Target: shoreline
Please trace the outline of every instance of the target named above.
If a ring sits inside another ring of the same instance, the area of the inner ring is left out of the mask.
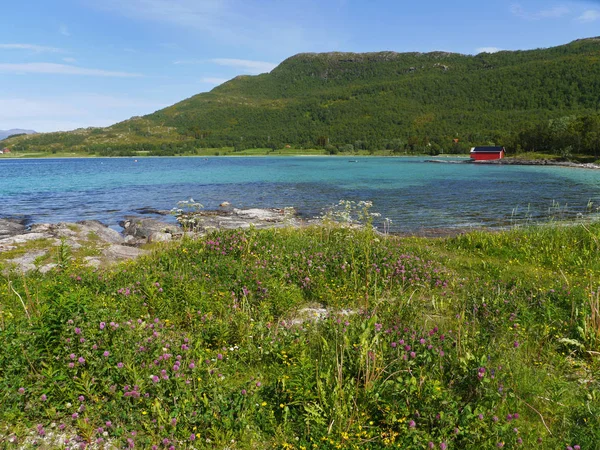
[[[537,166],[545,166],[562,167],[582,169],[589,169],[596,170],[600,169],[600,165],[592,163],[578,163],[567,161],[557,161],[545,159],[536,160],[532,160],[516,158],[504,158],[499,160],[475,161],[470,159],[459,161],[449,161],[429,159],[425,161],[431,163],[454,164],[492,165],[500,165]]]
[[[445,154],[433,156],[424,154],[407,155],[377,154],[370,155],[366,154],[314,154],[310,153],[302,154],[277,154],[253,154],[193,155],[177,155],[165,156],[147,155],[125,156],[104,156],[75,154],[71,155],[58,155],[22,156],[4,155],[0,156],[0,161],[7,160],[68,159],[135,159],[186,158],[199,158],[203,159],[222,158],[308,158],[312,157],[319,158],[357,158],[361,159],[378,158],[427,158],[423,162],[431,163],[454,164],[499,165],[544,166],[590,169],[595,170],[600,169],[600,164],[590,163],[582,163],[567,161],[559,161],[548,159],[526,159],[509,157],[498,160],[482,161],[472,161],[468,155],[457,155]],[[456,159],[454,161],[448,159]]]

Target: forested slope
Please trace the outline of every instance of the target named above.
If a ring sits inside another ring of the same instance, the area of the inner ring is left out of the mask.
[[[95,152],[117,152],[123,149],[181,151],[202,147],[234,147],[238,149],[257,147],[281,148],[287,145],[307,147],[323,146],[334,152],[358,149],[375,150],[385,148],[397,151],[461,151],[470,145],[491,143],[502,144],[517,150],[597,152],[600,133],[600,38],[589,38],[554,48],[525,51],[504,51],[492,54],[484,53],[474,56],[443,52],[421,53],[341,53],[301,54],[288,58],[270,73],[256,76],[240,76],[213,89],[146,116],[133,118],[103,129],[90,129],[15,138],[4,142],[16,150],[41,149],[78,149]]]

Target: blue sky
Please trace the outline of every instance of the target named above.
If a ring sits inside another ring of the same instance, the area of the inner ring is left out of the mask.
[[[358,52],[390,50],[399,52],[440,50],[469,54],[485,51],[527,49],[561,45],[576,39],[600,35],[600,1],[531,1],[491,0],[487,1],[337,0],[11,0],[0,4],[0,129],[29,128],[42,132],[108,125],[136,115],[143,115],[205,91],[239,74],[255,74],[269,71],[287,57],[302,52],[346,51]]]

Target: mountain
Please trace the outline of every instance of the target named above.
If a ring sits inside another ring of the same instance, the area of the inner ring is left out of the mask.
[[[0,130],[0,140],[2,140],[10,136],[11,136],[19,134],[34,134],[37,132],[33,130],[17,129],[11,129],[9,130]]]
[[[563,117],[597,116],[600,108],[600,38],[587,38],[556,47],[524,51],[506,51],[468,55],[444,52],[418,53],[304,53],[290,57],[269,73],[256,76],[239,76],[215,88],[143,117],[136,117],[105,128],[82,129],[71,132],[18,137],[9,140],[16,150],[53,150],[66,148],[104,154],[145,150],[159,154],[175,153],[201,147],[263,147],[282,148],[287,145],[308,147],[323,146],[333,150],[390,148],[396,150],[457,147],[485,143],[502,143],[516,146],[519,133]]]

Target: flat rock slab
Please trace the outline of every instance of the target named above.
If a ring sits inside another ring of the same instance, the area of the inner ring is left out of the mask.
[[[9,266],[14,266],[20,271],[25,272],[35,270],[36,266],[35,262],[37,259],[46,255],[48,251],[42,250],[38,250],[36,251],[28,252],[28,253],[20,257],[12,259],[6,261]]]
[[[90,221],[83,221],[76,223],[82,227],[82,232],[86,233],[88,237],[90,233],[95,234],[101,241],[110,243],[115,244],[124,244],[124,237],[117,231],[110,228],[98,221],[88,220]]]
[[[139,248],[121,245],[110,245],[109,247],[103,250],[103,255],[110,260],[106,262],[112,262],[127,259],[133,259],[138,257],[149,253],[148,251]]]

